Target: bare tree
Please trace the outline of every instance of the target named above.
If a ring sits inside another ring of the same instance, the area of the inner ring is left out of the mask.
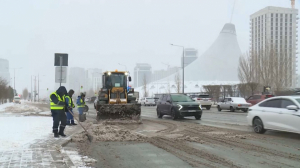
[[[220,96],[221,86],[222,85],[203,85],[203,87],[207,94],[208,94],[212,97],[215,102],[218,102]]]
[[[144,97],[148,97],[147,84],[147,80],[146,75],[144,75],[143,80],[143,93]]]
[[[7,85],[7,81],[1,78],[0,79],[0,103],[3,104],[6,98],[7,99],[8,98]]]
[[[175,76],[175,80],[174,78],[175,82],[176,92],[179,93],[181,92],[182,83],[179,73],[177,72]]]
[[[27,88],[26,88],[24,90],[23,88],[22,96],[24,100],[25,98],[25,101],[28,97],[29,93]]]
[[[251,94],[255,94],[254,93],[258,87],[259,86],[260,76],[255,73],[256,67],[260,65],[259,64],[256,60],[257,60],[257,57],[253,55],[252,60],[248,52],[247,54],[242,55],[239,60],[238,74],[239,80],[243,83],[245,83],[247,87],[246,89],[249,89],[251,92]],[[266,72],[265,75],[267,75]]]

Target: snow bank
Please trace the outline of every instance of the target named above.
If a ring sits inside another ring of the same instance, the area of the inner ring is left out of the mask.
[[[14,103],[4,103],[6,104],[1,104],[0,107],[0,112],[5,111],[6,108],[14,105]]]
[[[51,133],[52,127],[52,119],[47,117],[1,117],[0,120],[0,131],[3,136],[0,136],[0,150],[5,150],[9,149],[20,148],[24,146],[26,143],[26,145],[34,142],[34,140],[47,138]]]

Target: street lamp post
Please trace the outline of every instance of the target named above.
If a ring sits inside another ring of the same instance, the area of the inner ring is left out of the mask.
[[[173,44],[170,45],[183,48],[182,64],[183,73],[182,74],[183,78],[182,76],[183,80],[182,78],[183,83],[182,81],[183,84],[182,89],[182,93],[184,93],[184,62],[185,54],[185,50],[184,46],[177,45]]]
[[[118,64],[125,67],[125,71],[127,71],[127,66],[119,63]]]
[[[14,97],[15,95],[15,70],[18,69],[22,69],[22,67],[18,68],[12,68],[10,69],[14,69]]]

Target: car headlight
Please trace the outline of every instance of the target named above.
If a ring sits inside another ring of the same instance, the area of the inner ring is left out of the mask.
[[[202,111],[202,108],[201,104],[199,104],[199,107]]]
[[[182,108],[182,105],[178,104],[177,103],[178,109],[179,110],[183,109]]]

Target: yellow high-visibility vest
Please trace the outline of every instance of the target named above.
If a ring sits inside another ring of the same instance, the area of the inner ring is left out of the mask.
[[[65,96],[65,98],[68,98],[68,103],[69,107],[75,108],[75,106],[71,100],[70,96]]]
[[[50,109],[53,110],[63,110],[65,107],[65,105],[60,105],[56,104],[51,100],[51,96],[54,94],[57,98],[59,101],[64,102],[65,102],[65,96],[62,97],[62,98],[55,92],[54,92],[50,94]]]
[[[85,107],[85,101],[84,103],[82,99],[80,99],[80,105],[76,106],[79,108],[80,107]]]

